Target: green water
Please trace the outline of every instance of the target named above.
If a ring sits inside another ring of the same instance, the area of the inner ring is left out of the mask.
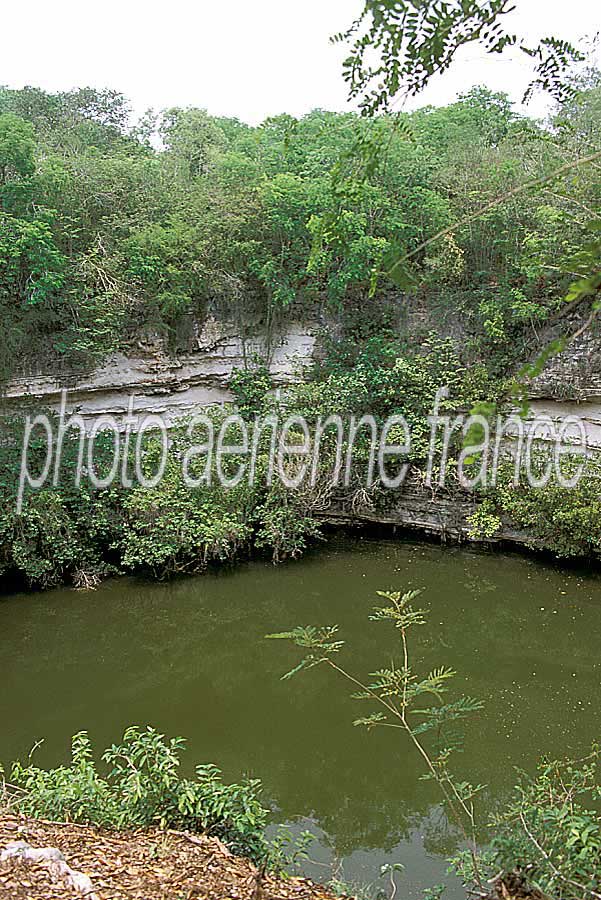
[[[0,760],[23,757],[37,738],[47,739],[37,755],[42,764],[63,762],[71,734],[86,727],[99,747],[114,741],[126,725],[151,723],[171,734],[183,734],[190,740],[186,763],[217,762],[231,780],[245,773],[261,778],[276,820],[312,829],[319,837],[309,874],[326,881],[332,863],[348,881],[373,882],[383,861],[401,861],[408,867],[399,884],[404,897],[418,896],[421,889],[444,878],[444,856],[453,844],[433,786],[418,780],[421,765],[388,729],[368,733],[351,725],[366,709],[330,671],[316,670],[284,684],[278,678],[298,658],[291,646],[263,640],[264,634],[298,624],[338,622],[348,643],[347,662],[362,674],[389,662],[395,635],[384,625],[366,621],[377,589],[423,587],[431,624],[419,631],[414,656],[427,668],[444,662],[459,670],[458,688],[486,700],[485,712],[471,728],[459,768],[470,778],[488,783],[487,805],[501,802],[513,779],[512,765],[531,769],[539,753],[578,753],[601,734],[598,721],[601,621],[601,576],[560,569],[520,556],[491,555],[402,541],[349,540],[329,542],[318,555],[278,569],[257,561],[229,571],[162,585],[120,578],[91,593],[62,590],[36,595],[12,595],[0,600]],[[449,897],[462,896],[453,883]]]

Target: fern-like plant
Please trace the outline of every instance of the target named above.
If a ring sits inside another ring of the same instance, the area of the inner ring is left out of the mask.
[[[482,702],[464,695],[449,701],[446,696],[455,673],[453,669],[443,666],[421,675],[411,666],[408,635],[412,628],[425,624],[425,611],[412,605],[421,592],[414,590],[407,592],[377,592],[387,604],[375,608],[370,620],[391,623],[399,634],[400,660],[371,674],[369,680],[361,680],[338,662],[338,656],[344,647],[344,641],[337,639],[338,626],[315,627],[311,626],[297,627],[289,631],[268,635],[272,639],[283,639],[291,641],[306,652],[299,663],[282,677],[287,680],[301,671],[320,665],[327,665],[352,684],[356,690],[353,697],[373,702],[374,711],[355,720],[354,725],[370,728],[385,727],[396,729],[403,738],[408,739],[421,759],[425,769],[424,778],[434,780],[441,790],[444,802],[451,818],[457,826],[469,850],[470,865],[468,877],[481,892],[483,887],[475,835],[474,797],[483,789],[483,785],[457,780],[449,768],[449,760],[459,745],[454,726],[459,721],[482,709]],[[434,704],[429,703],[425,698],[433,698]],[[427,735],[434,739],[428,742]]]

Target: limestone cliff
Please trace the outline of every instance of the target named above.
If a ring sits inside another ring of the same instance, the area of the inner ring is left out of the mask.
[[[198,330],[194,348],[174,357],[154,347],[129,356],[116,355],[94,371],[64,377],[42,372],[12,380],[6,393],[7,400],[16,406],[28,399],[41,407],[59,409],[62,390],[67,390],[67,410],[80,413],[90,423],[99,415],[110,414],[118,419],[126,414],[130,397],[134,397],[134,413],[140,417],[150,413],[161,415],[169,424],[203,407],[232,400],[229,383],[232,373],[257,357],[267,361],[276,386],[284,386],[302,379],[318,350],[318,325],[292,321],[283,327],[268,341],[259,331],[252,337],[244,336],[234,324],[210,318]],[[469,540],[469,518],[476,509],[477,499],[468,492],[450,494],[443,489],[433,490],[424,486],[419,478],[411,478],[400,494],[394,494],[387,506],[370,507],[368,500],[344,497],[333,498],[328,507],[317,514],[331,524],[381,524],[413,529],[457,540]],[[590,449],[601,449],[601,341],[593,332],[587,331],[569,348],[549,361],[544,371],[531,385],[531,416],[545,415],[556,421],[571,414],[582,419]],[[528,534],[505,524],[494,538],[518,544],[533,543]]]
[[[260,334],[250,338],[242,335],[234,324],[210,318],[198,330],[194,349],[172,357],[156,346],[129,356],[117,354],[96,370],[82,374],[72,373],[67,376],[44,372],[42,364],[39,373],[14,379],[7,388],[5,401],[15,406],[27,399],[42,407],[58,410],[61,402],[61,391],[67,390],[67,411],[80,413],[88,422],[103,414],[113,415],[118,419],[127,413],[129,398],[134,396],[134,412],[140,418],[145,414],[162,415],[168,424],[202,407],[225,402],[232,399],[228,384],[234,370],[242,368],[255,357],[267,360],[276,385],[284,385],[302,378],[304,369],[311,363],[315,342],[315,330],[312,326],[290,323],[272,336],[269,342]]]

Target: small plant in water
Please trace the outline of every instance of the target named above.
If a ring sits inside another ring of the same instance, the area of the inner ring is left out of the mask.
[[[268,637],[289,640],[306,652],[297,666],[283,676],[285,680],[305,669],[326,664],[354,686],[355,697],[373,701],[375,712],[355,720],[356,726],[394,728],[412,745],[424,764],[426,778],[437,782],[451,819],[457,824],[465,845],[450,863],[463,879],[471,895],[497,898],[555,897],[561,900],[601,900],[601,782],[599,776],[600,747],[594,743],[590,754],[581,760],[541,761],[535,777],[520,771],[518,783],[490,824],[493,830],[489,847],[477,850],[474,798],[485,786],[455,779],[448,763],[460,744],[453,732],[458,721],[482,709],[482,702],[463,696],[449,702],[445,697],[455,672],[443,666],[420,676],[410,664],[408,634],[411,628],[425,623],[425,612],[412,606],[419,591],[379,593],[387,605],[376,608],[370,619],[391,622],[399,634],[400,660],[372,674],[367,684],[337,662],[345,643],[338,639],[338,627],[300,627]],[[380,872],[390,878],[389,900],[396,892],[395,874],[399,867],[391,866]],[[445,887],[439,884],[424,893],[424,900],[439,900]],[[423,702],[426,695],[436,698],[433,706]]]
[[[275,835],[269,842],[269,864],[271,869],[281,874],[288,874],[299,871],[302,863],[309,860],[309,848],[316,839],[314,834],[307,830],[303,831],[298,835],[294,835],[288,826],[280,826]]]
[[[457,780],[449,768],[449,761],[460,745],[454,729],[458,722],[482,709],[482,702],[466,696],[444,701],[455,672],[444,665],[420,676],[410,663],[408,634],[412,628],[425,624],[425,611],[412,605],[421,592],[378,592],[387,605],[374,608],[370,620],[390,622],[399,634],[400,660],[373,673],[366,683],[337,662],[345,642],[338,639],[338,626],[315,627],[307,626],[268,636],[273,639],[288,639],[306,652],[299,664],[282,677],[288,679],[305,669],[326,664],[355,687],[355,698],[373,701],[375,709],[369,715],[356,719],[353,724],[369,728],[384,727],[396,729],[410,744],[421,758],[425,769],[424,778],[434,780],[440,788],[450,817],[457,826],[468,849],[470,865],[463,873],[479,893],[486,893],[477,850],[474,798],[485,786]],[[425,697],[433,697],[436,702],[430,705],[424,703]]]

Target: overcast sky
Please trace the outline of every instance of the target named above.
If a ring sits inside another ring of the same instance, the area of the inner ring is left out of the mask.
[[[362,5],[359,0],[160,0],[101,0],[28,0],[4,5],[2,13],[2,51],[0,57],[0,83],[15,87],[34,85],[52,91],[84,86],[116,88],[128,96],[138,114],[149,108],[192,105],[207,108],[211,114],[234,116],[253,124],[282,111],[298,116],[316,107],[338,110],[349,109],[340,65],[344,50],[329,43],[329,35],[347,25]],[[518,10],[505,18],[506,26],[533,40],[551,33],[574,40],[594,33],[601,25],[598,0],[516,0]],[[456,66],[424,92],[418,103],[444,104],[474,84],[481,83],[519,99],[528,77],[525,63],[488,57],[469,49]],[[544,110],[540,100],[532,105],[532,113],[541,115]]]

